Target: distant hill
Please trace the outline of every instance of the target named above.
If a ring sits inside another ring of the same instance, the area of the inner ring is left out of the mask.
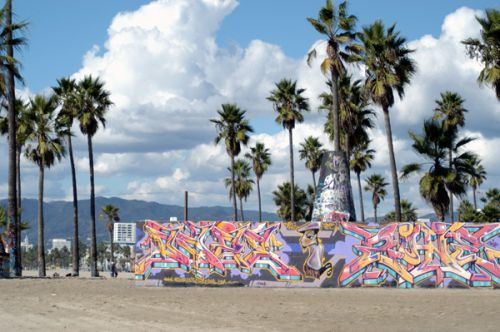
[[[113,198],[96,197],[97,234],[98,240],[108,240],[108,234],[105,228],[106,222],[99,219],[99,211],[103,205],[112,204],[120,209],[120,217],[122,222],[130,222],[151,219],[161,221],[167,221],[171,216],[183,220],[184,207],[173,205],[168,205],[137,200],[128,200],[112,197]],[[45,238],[47,242],[53,238],[64,238],[71,239],[73,232],[73,209],[71,201],[54,201],[44,203]],[[189,208],[189,219],[194,221],[205,220],[232,220],[232,207],[213,206],[211,207],[195,207]],[[29,229],[23,233],[23,239],[26,234],[32,243],[36,240],[37,228],[37,200],[31,199],[22,199],[23,214],[21,218],[29,223]],[[80,238],[83,240],[89,236],[90,228],[90,200],[79,200],[79,226]],[[280,220],[276,214],[263,212],[263,220],[274,221]],[[258,220],[258,211],[245,211],[245,217],[251,220]],[[6,207],[8,200],[0,200],[0,205]]]

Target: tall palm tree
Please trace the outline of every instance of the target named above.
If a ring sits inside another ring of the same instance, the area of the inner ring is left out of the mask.
[[[410,131],[410,136],[413,141],[412,148],[420,155],[429,161],[422,163],[414,163],[403,166],[401,178],[406,178],[412,173],[421,171],[424,165],[430,165],[420,180],[420,193],[423,198],[432,205],[438,217],[441,221],[445,221],[445,215],[449,208],[450,201],[447,189],[459,196],[465,195],[466,176],[470,171],[469,165],[470,159],[476,156],[468,151],[457,154],[452,161],[451,168],[448,162],[448,149],[450,140],[456,141],[457,131],[446,130],[444,124],[434,120],[428,120],[424,122],[423,134],[421,136]],[[468,143],[469,138],[465,138],[457,142],[457,146],[462,147]]]
[[[73,265],[73,276],[78,276],[80,263],[79,258],[79,240],[78,217],[78,202],[75,163],[73,153],[72,138],[73,134],[71,130],[74,121],[78,115],[78,109],[76,103],[76,99],[77,85],[74,79],[67,78],[63,78],[57,81],[58,86],[53,88],[57,101],[61,108],[57,118],[57,124],[61,132],[66,138],[70,160],[71,173],[72,179],[73,201],[73,242],[72,251]]]
[[[114,222],[116,222],[120,221],[119,212],[119,208],[116,207],[110,204],[107,204],[101,208],[100,217],[102,219],[106,221],[107,221],[107,229],[109,233],[110,239],[111,262],[113,263],[115,261],[114,257],[113,240],[113,236]]]
[[[290,164],[290,178],[291,186],[294,187],[294,172],[293,149],[293,131],[296,123],[302,123],[304,119],[302,111],[309,111],[309,106],[307,98],[303,97],[302,94],[306,89],[297,88],[296,83],[285,78],[276,84],[275,90],[271,91],[271,95],[267,99],[273,103],[274,110],[278,113],[278,115],[275,120],[278,123],[282,124],[283,128],[287,129],[289,134]],[[291,211],[291,221],[295,221],[295,210],[294,205],[295,201],[294,196],[295,192],[291,189],[290,193]]]
[[[18,70],[18,62],[14,56],[14,49],[22,46],[26,44],[24,37],[18,35],[28,24],[24,22],[18,23],[12,23],[12,0],[6,0],[5,5],[0,11],[0,70],[2,73],[2,79],[0,79],[0,96],[7,99],[8,122],[9,146],[8,181],[8,214],[7,229],[13,229],[14,239],[13,238],[14,246],[11,256],[11,263],[15,276],[21,276],[22,272],[20,256],[21,249],[20,244],[20,231],[21,225],[18,213],[16,178],[16,154],[17,148],[16,135],[17,129],[16,125],[15,90],[15,79],[23,80]]]
[[[412,204],[411,202],[405,199],[401,199],[402,217],[402,222],[413,222],[417,221],[417,216],[416,209]],[[392,211],[385,215],[385,221],[390,222],[395,220],[395,213],[396,212]]]
[[[64,155],[65,151],[61,141],[57,134],[55,121],[57,104],[53,97],[47,98],[38,94],[31,101],[28,116],[32,130],[28,138],[29,143],[26,149],[26,157],[39,167],[38,222],[38,273],[40,277],[46,276],[45,263],[44,236],[44,222],[43,207],[44,185],[44,173],[46,168],[50,168],[56,161],[61,159]]]
[[[368,108],[369,104],[367,100],[363,95],[363,88],[360,80],[352,80],[351,75],[342,75],[339,79],[339,120],[341,149],[346,153],[348,159],[350,159],[352,150],[369,140],[368,130],[374,127],[373,119],[375,116],[375,112]],[[323,93],[319,96],[322,102],[320,109],[328,111],[327,121],[324,126],[324,130],[328,135],[331,141],[334,141],[335,131],[331,120],[333,115],[331,111],[332,93]],[[330,81],[326,84],[330,86]]]
[[[348,15],[346,10],[347,2],[342,2],[336,9],[331,0],[327,0],[325,6],[320,9],[317,19],[307,18],[316,31],[323,35],[327,38],[326,57],[321,64],[321,69],[324,74],[330,73],[332,102],[331,106],[334,131],[334,147],[335,151],[340,151],[339,94],[338,81],[339,77],[345,73],[345,67],[344,62],[348,59],[350,51],[355,50],[353,43],[356,35],[354,31],[357,18],[353,15]],[[310,64],[312,59],[316,57],[317,52],[314,48],[308,55],[308,63]]]
[[[259,212],[259,222],[263,221],[262,220],[261,201],[260,184],[260,180],[262,176],[267,170],[271,163],[271,155],[268,148],[265,148],[265,144],[257,142],[255,146],[250,148],[250,152],[246,153],[244,156],[252,162],[253,170],[256,176],[256,180],[258,196]]]
[[[479,75],[478,80],[480,84],[487,84],[492,86],[495,90],[497,99],[500,100],[500,23],[500,10],[496,9],[486,9],[486,17],[476,17],[476,20],[481,24],[481,39],[469,38],[461,42],[466,45],[467,52],[470,58],[475,58],[480,60],[484,66]]]
[[[357,177],[360,200],[361,216],[362,222],[365,222],[364,210],[364,206],[361,182],[360,178],[360,174],[370,167],[372,162],[374,158],[375,150],[369,148],[369,140],[364,144],[356,147],[350,161],[350,165],[351,169],[355,172]]]
[[[273,200],[275,204],[278,208],[277,213],[282,219],[283,221],[287,221],[292,220],[292,207],[290,200],[289,200],[291,188],[290,182],[285,182],[276,189],[273,193]],[[306,218],[308,210],[308,202],[306,193],[302,189],[295,185],[293,190],[295,191],[294,196],[295,201],[293,207],[295,209],[294,214],[298,220]]]
[[[311,171],[313,180],[313,189],[314,197],[316,194],[316,184],[315,173],[320,169],[321,165],[322,156],[325,151],[322,149],[322,145],[317,137],[310,136],[305,139],[305,141],[299,145],[301,145],[301,149],[299,151],[299,155],[301,160],[306,160],[306,167]]]
[[[111,106],[110,93],[104,87],[104,83],[98,78],[94,78],[91,76],[86,76],[77,84],[77,91],[75,95],[75,104],[78,111],[77,117],[82,134],[87,136],[87,140],[89,157],[90,181],[90,214],[91,218],[90,229],[91,237],[90,258],[91,277],[98,277],[97,262],[96,225],[95,200],[94,170],[93,151],[92,138],[96,133],[101,124],[104,128],[106,123],[105,114]]]
[[[401,221],[400,194],[399,190],[398,175],[394,152],[390,119],[389,109],[394,103],[394,92],[398,92],[397,93],[401,99],[404,95],[404,90],[410,79],[416,70],[416,65],[409,55],[414,51],[405,47],[406,39],[400,36],[399,32],[395,31],[395,24],[387,29],[382,21],[376,20],[373,24],[363,28],[362,32],[358,34],[361,44],[362,52],[358,55],[352,57],[365,66],[365,74],[366,76],[364,85],[366,94],[373,102],[381,107],[383,111],[389,154],[389,160],[391,168],[395,210],[397,221]]]
[[[235,192],[235,174],[234,170],[235,166],[235,157],[238,156],[241,151],[241,144],[247,145],[249,138],[249,133],[254,131],[245,118],[246,111],[242,110],[235,104],[222,104],[221,109],[217,111],[219,118],[217,119],[211,119],[210,121],[215,124],[217,135],[214,141],[216,145],[223,141],[224,141],[227,153],[231,160],[231,168],[232,192]],[[233,194],[234,221],[238,221],[237,211],[236,196]]]
[[[465,114],[467,111],[463,106],[464,102],[463,98],[458,94],[450,91],[441,92],[441,99],[436,101],[437,106],[434,111],[433,119],[443,121],[443,129],[449,131],[458,131],[459,127],[463,127],[465,124]],[[453,148],[456,141],[449,140],[448,154],[449,168],[453,167],[452,160],[453,162]],[[450,215],[452,222],[454,219],[453,192],[450,190]],[[456,134],[450,137],[458,138]]]
[[[241,220],[244,222],[243,199],[247,199],[252,189],[254,181],[250,177],[250,172],[251,168],[249,164],[244,160],[240,159],[235,162],[234,168],[235,180],[234,192],[233,189],[232,183],[232,178],[226,178],[225,183],[226,187],[231,188],[229,193],[230,197],[237,196],[240,202],[240,208]],[[232,173],[232,168],[227,169]],[[233,194],[236,193],[236,195]]]
[[[487,173],[484,168],[481,164],[481,160],[477,157],[467,160],[469,168],[473,170],[468,176],[466,180],[468,185],[472,188],[473,193],[473,197],[474,209],[477,210],[476,189],[483,183],[486,178]]]
[[[372,194],[372,202],[374,209],[374,213],[375,223],[378,223],[377,216],[377,207],[381,200],[384,200],[387,194],[385,187],[389,184],[385,182],[385,178],[380,174],[374,174],[366,179],[367,183],[364,189],[366,191],[370,191]]]

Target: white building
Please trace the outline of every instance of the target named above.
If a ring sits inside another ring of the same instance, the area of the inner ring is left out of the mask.
[[[71,250],[71,241],[64,239],[52,239],[51,241],[52,247],[51,245],[51,250],[53,250],[57,248],[58,250],[62,250],[65,246],[70,252]]]
[[[27,251],[33,248],[33,244],[30,243],[27,235],[26,234],[24,241],[21,242],[21,248],[23,251]]]

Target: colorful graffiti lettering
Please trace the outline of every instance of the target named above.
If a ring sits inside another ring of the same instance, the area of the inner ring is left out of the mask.
[[[480,225],[460,223],[449,224],[437,222],[428,225],[424,223],[395,223],[377,227],[369,227],[347,222],[340,222],[340,231],[361,241],[351,247],[358,257],[345,264],[339,277],[339,287],[351,285],[355,280],[360,280],[363,285],[382,285],[390,275],[398,283],[399,287],[407,288],[418,284],[426,280],[433,279],[437,287],[444,287],[445,280],[455,280],[466,286],[477,287],[499,285],[500,271],[499,265],[500,251],[488,246],[488,242],[500,234],[500,224],[486,224]]]
[[[188,222],[162,224],[152,221],[145,221],[144,226],[145,237],[140,243],[140,248],[146,253],[136,264],[136,279],[148,279],[152,269],[181,269],[187,272],[191,272],[196,278],[203,279],[215,274],[225,277],[227,269],[237,269],[244,274],[252,274],[257,269],[263,269],[269,271],[277,280],[296,281],[302,279],[301,273],[294,267],[288,266],[278,254],[283,247],[276,237],[281,224],[277,223],[268,226],[264,223],[260,223],[251,228],[251,223],[209,222],[192,223]]]
[[[162,224],[154,221],[138,223],[138,237],[135,271],[137,280],[170,282],[177,283],[192,280],[196,283],[217,285],[242,284],[258,287],[318,287],[395,286],[406,288],[418,286],[429,287],[498,287],[500,283],[500,224],[444,223],[393,223],[385,225],[371,226],[346,221],[298,223],[179,222]]]

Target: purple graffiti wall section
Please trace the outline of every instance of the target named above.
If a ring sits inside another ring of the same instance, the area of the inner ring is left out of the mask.
[[[290,223],[267,222],[260,223],[212,221],[161,223],[149,220],[137,223],[137,233],[135,275],[138,284],[155,285],[183,284],[238,285],[256,287],[353,287],[357,286],[432,287],[496,287],[500,285],[500,224],[440,223],[394,223],[377,226],[369,226],[343,221],[334,222]]]

